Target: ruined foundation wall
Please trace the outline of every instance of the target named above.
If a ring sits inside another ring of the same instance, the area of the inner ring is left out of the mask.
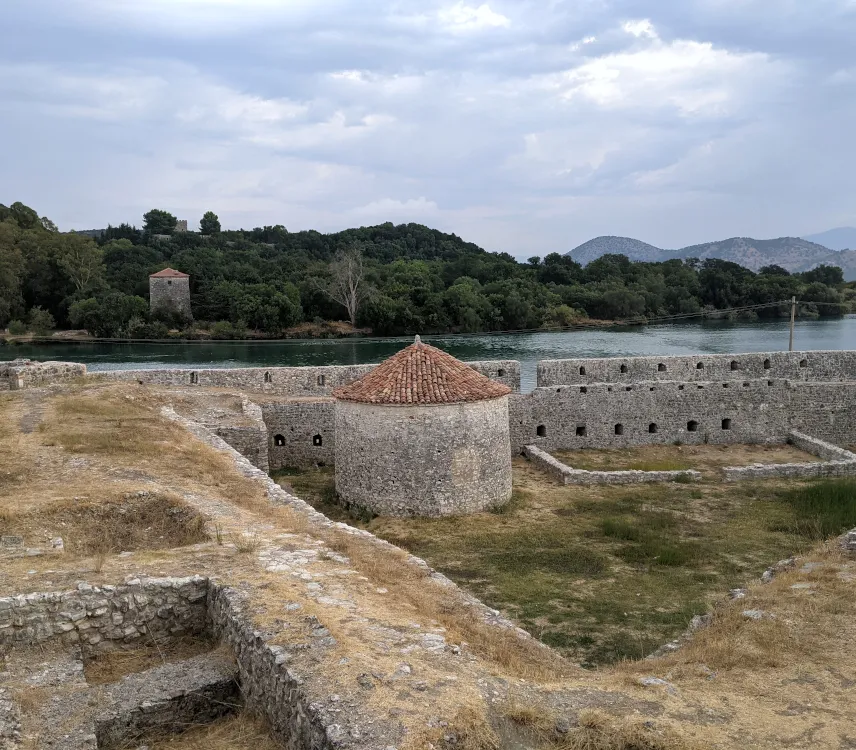
[[[0,391],[17,390],[44,386],[56,382],[66,382],[86,375],[86,366],[82,364],[62,362],[37,362],[25,359],[17,359],[12,361],[0,362]]]
[[[153,636],[160,644],[178,636],[204,633],[207,629],[207,605],[208,579],[198,576],[184,578],[133,579],[120,586],[93,586],[81,583],[72,591],[28,594],[0,598],[0,646],[20,647],[57,639],[67,644],[80,644],[85,653],[103,651],[133,643],[144,637],[148,643]]]

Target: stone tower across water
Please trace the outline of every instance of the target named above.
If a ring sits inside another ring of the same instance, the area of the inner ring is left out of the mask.
[[[150,290],[150,309],[153,314],[160,311],[167,312],[171,311],[179,313],[188,319],[192,318],[190,298],[189,275],[183,273],[170,268],[167,268],[149,276]]]
[[[345,504],[387,516],[441,516],[474,513],[503,505],[512,497],[508,399],[511,389],[488,378],[441,350],[422,343],[417,335],[415,343],[391,357],[359,381],[335,389],[335,482],[338,495]]]

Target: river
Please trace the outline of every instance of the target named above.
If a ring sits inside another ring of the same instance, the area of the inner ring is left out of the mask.
[[[425,336],[425,340],[464,360],[513,359],[521,362],[522,376],[521,388],[525,393],[534,388],[537,362],[542,359],[719,353],[788,350],[788,321],[769,321],[749,323],[706,321],[701,323],[684,323],[564,332],[539,332],[505,335]],[[379,362],[411,342],[411,338],[386,339],[306,340],[267,342],[205,342],[133,344],[67,343],[7,346],[0,349],[0,359],[23,358],[83,362],[93,371],[176,367],[207,368],[362,364]],[[796,322],[795,350],[856,350],[856,314],[839,319]]]

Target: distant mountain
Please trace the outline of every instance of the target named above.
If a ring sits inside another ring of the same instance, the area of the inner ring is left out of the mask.
[[[585,265],[605,254],[623,254],[633,261],[646,262],[655,262],[676,256],[668,255],[671,252],[632,238],[612,236],[602,236],[593,239],[579,246],[568,253],[576,262]]]
[[[837,251],[849,249],[856,250],[856,228],[852,227],[843,227],[829,230],[816,234],[804,236],[803,239],[820,244]]]
[[[697,258],[701,259],[716,258],[737,263],[755,271],[767,265],[778,265],[792,272],[801,272],[823,264],[841,266],[845,273],[845,280],[856,280],[856,245],[853,252],[837,252],[825,246],[800,238],[786,237],[769,240],[757,240],[750,238],[736,238],[690,246],[675,250],[662,249],[632,238],[603,236],[586,242],[568,253],[571,258],[584,265],[605,254],[624,254],[633,261],[648,262],[659,262],[671,259]]]

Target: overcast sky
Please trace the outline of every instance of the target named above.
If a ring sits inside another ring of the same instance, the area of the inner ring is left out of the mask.
[[[204,210],[214,210],[228,229],[273,224],[330,231],[386,221],[423,223],[520,257],[566,250],[599,234],[629,235],[668,248],[743,234],[759,238],[807,234],[856,221],[856,0],[337,0],[3,0],[0,21],[0,202],[24,201],[66,230],[136,222],[149,207],[165,208],[196,225]]]

